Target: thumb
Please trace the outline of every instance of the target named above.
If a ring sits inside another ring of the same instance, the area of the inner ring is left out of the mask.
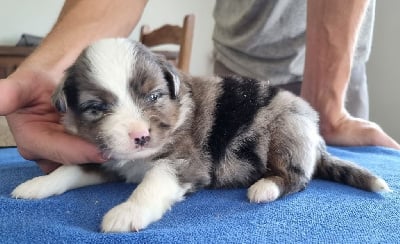
[[[22,108],[28,105],[34,105],[34,101],[38,102],[42,98],[44,97],[44,94],[50,94],[55,88],[56,84],[53,77],[45,72],[38,71],[20,68],[18,68],[15,72],[5,79],[0,79],[0,115],[7,115],[16,111],[17,109]]]
[[[7,115],[15,111],[20,107],[22,107],[24,103],[22,93],[23,95],[23,89],[19,83],[11,79],[1,79],[0,82],[0,115]]]
[[[35,141],[35,144],[21,145],[17,148],[21,154],[25,159],[39,161],[45,159],[45,160],[64,164],[100,163],[107,161],[103,156],[101,151],[94,145],[76,136],[59,131],[52,131],[51,133],[31,131],[31,134],[25,134],[25,141]],[[42,138],[39,140],[32,140],[36,138]]]

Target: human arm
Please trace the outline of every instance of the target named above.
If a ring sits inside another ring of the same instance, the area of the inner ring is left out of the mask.
[[[6,79],[0,80],[0,115],[7,115],[7,119],[21,154],[24,158],[37,161],[46,173],[56,166],[52,162],[67,164],[105,161],[97,148],[79,138],[65,133],[63,128],[59,122],[59,116],[50,104],[50,97],[57,84],[61,80],[64,71],[87,45],[100,38],[111,37],[128,36],[138,21],[148,0],[117,1],[99,0],[67,0],[54,27],[38,48],[19,66],[17,70]]]
[[[366,0],[356,0],[352,1],[340,0],[336,1],[324,0],[307,0],[307,23],[306,46],[306,54],[303,83],[302,85],[301,96],[307,100],[320,114],[320,127],[321,133],[328,144],[347,146],[376,145],[385,146],[400,149],[400,145],[386,134],[377,124],[364,120],[352,117],[345,109],[345,100],[346,92],[350,76],[353,57],[358,34],[368,3]]]

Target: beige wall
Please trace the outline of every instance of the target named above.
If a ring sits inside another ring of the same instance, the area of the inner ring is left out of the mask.
[[[368,80],[370,95],[370,101],[371,119],[379,124],[393,137],[400,143],[400,94],[399,96],[400,87],[400,26],[399,28],[400,18],[399,12],[400,6],[400,1],[396,0],[386,0],[384,1],[376,1],[376,17],[373,46],[371,56],[368,65]]]

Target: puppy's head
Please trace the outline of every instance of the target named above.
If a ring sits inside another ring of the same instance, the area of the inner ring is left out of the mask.
[[[64,124],[69,131],[79,135],[96,144],[113,158],[118,159],[131,159],[147,157],[161,148],[168,140],[169,135],[182,123],[181,113],[180,84],[179,74],[172,65],[162,58],[152,53],[139,43],[125,39],[106,39],[97,42],[85,49],[75,62],[66,72],[64,81],[58,88],[53,96],[53,103],[57,110],[64,114]]]

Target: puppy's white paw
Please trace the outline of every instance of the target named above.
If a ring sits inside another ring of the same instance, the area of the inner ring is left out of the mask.
[[[57,195],[62,193],[66,190],[60,184],[54,183],[48,175],[36,177],[21,184],[15,188],[11,194],[13,198],[32,199],[41,199],[46,198],[50,196]]]
[[[103,232],[123,232],[138,231],[145,228],[150,224],[158,220],[162,217],[162,211],[156,208],[148,206],[141,206],[131,201],[128,201],[116,206],[112,209],[104,216],[101,227]]]
[[[275,200],[280,196],[280,192],[279,188],[276,183],[268,179],[261,179],[255,183],[248,189],[248,193],[247,195],[251,203],[252,202],[258,203],[265,202],[270,202]]]

